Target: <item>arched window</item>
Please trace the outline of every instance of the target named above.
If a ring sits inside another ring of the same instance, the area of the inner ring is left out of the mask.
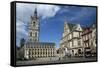
[[[81,54],[81,49],[78,49],[78,54]]]
[[[72,54],[74,54],[74,50],[72,50]]]
[[[35,26],[35,22],[33,22],[33,26]]]

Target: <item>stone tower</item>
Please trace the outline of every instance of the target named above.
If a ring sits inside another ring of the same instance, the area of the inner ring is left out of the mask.
[[[37,9],[35,8],[34,14],[35,15],[31,16],[31,20],[29,24],[29,41],[32,42],[39,42],[39,19],[37,15]]]

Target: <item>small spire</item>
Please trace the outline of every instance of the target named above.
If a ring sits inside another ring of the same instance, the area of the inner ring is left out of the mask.
[[[34,13],[37,14],[37,9],[36,7]]]
[[[34,12],[34,16],[37,17],[37,8],[35,8]]]

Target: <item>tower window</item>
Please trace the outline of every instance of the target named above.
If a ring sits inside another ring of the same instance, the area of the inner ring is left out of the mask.
[[[35,26],[35,22],[33,22],[33,26]]]
[[[35,33],[35,37],[37,37],[37,33]]]
[[[30,36],[32,36],[32,32],[30,32]]]

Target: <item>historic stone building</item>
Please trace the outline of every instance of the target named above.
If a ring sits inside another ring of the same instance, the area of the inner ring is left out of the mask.
[[[83,30],[82,37],[84,50],[84,56],[89,53],[91,52],[92,40],[92,31],[89,26],[88,28],[86,28]]]
[[[39,42],[39,29],[40,31],[39,19],[37,15],[37,11],[36,8],[33,16],[31,16],[31,21],[29,23],[29,41],[32,42]]]
[[[73,56],[80,55],[78,54],[83,52],[82,39],[81,35],[82,33],[82,29],[80,25],[81,24],[73,24],[65,22],[64,25],[64,30],[62,38],[60,42],[60,48],[64,50],[65,51],[63,55],[63,56],[67,54],[66,53],[71,55],[69,56]]]
[[[25,50],[25,56],[24,54],[25,58],[30,59],[28,58],[32,59],[30,58],[36,58],[49,57],[55,57],[55,52],[56,54],[55,48],[55,44],[53,43],[42,42],[38,42],[32,43],[33,42],[28,42],[24,48]]]
[[[96,54],[97,47],[96,46],[97,44],[96,39],[97,41],[96,30],[96,24],[93,24],[93,25],[84,29],[82,33],[82,37],[84,50],[84,56],[93,56],[91,55],[95,56]]]
[[[36,8],[33,16],[31,16],[31,20],[29,24],[29,28],[28,35],[29,36],[28,40],[25,44],[18,52],[19,55],[22,55],[19,57],[23,58],[28,59],[40,58],[45,57],[54,57],[56,54],[55,43],[45,42],[39,42],[39,38],[40,26],[39,19],[37,15],[37,11]]]
[[[92,29],[92,43],[93,41],[92,45],[93,44],[92,48],[92,52],[95,53],[97,53],[97,33],[96,24],[95,22],[92,26],[91,31]]]

